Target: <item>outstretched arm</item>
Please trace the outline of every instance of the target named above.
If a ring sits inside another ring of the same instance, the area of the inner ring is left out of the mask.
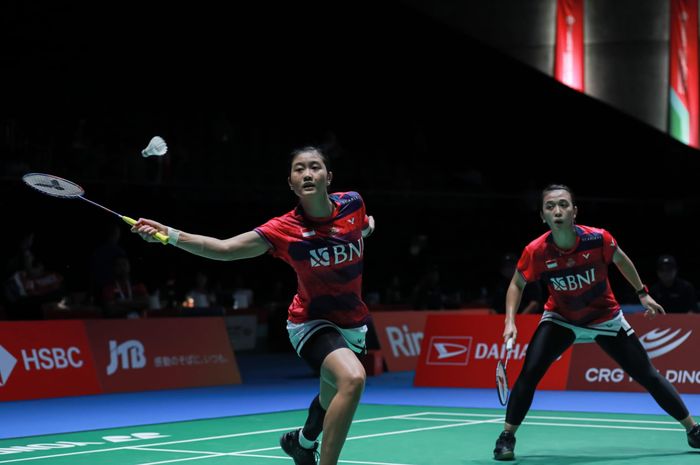
[[[511,338],[515,341],[517,337],[517,329],[515,323],[515,316],[521,300],[524,288],[527,283],[519,271],[516,270],[509,285],[506,295],[505,307],[506,311],[505,326],[503,334],[504,342]]]
[[[647,293],[643,291],[645,288],[633,263],[629,257],[618,247],[615,251],[612,258],[614,263],[625,278],[633,287],[638,293],[641,303],[645,309],[645,316],[652,318],[658,313],[664,314],[665,310]]]
[[[170,236],[169,244],[196,255],[215,260],[229,261],[255,257],[263,254],[269,250],[270,246],[261,236],[254,231],[249,231],[227,239],[221,239],[179,231],[161,224],[155,221],[141,218],[132,228],[132,232],[138,233],[145,240],[149,242],[157,242],[154,236],[157,232]]]

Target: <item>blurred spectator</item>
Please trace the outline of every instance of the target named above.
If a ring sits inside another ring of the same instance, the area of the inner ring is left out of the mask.
[[[9,254],[10,256],[5,265],[3,276],[4,278],[13,274],[17,271],[24,269],[25,265],[26,253],[27,250],[32,250],[34,243],[35,234],[32,230],[21,237],[17,245],[17,248]]]
[[[186,293],[184,307],[197,308],[208,308],[216,304],[216,294],[210,287],[208,284],[208,275],[201,271],[198,271],[195,276],[195,284],[193,288]]]
[[[499,270],[499,275],[495,282],[489,288],[487,294],[487,304],[491,306],[498,313],[505,314],[505,300],[507,291],[514,274],[517,268],[517,257],[513,254],[505,254],[501,260]],[[530,282],[525,286],[520,304],[517,313],[525,314],[542,312],[542,289],[539,282]]]
[[[238,309],[249,308],[253,303],[253,290],[247,287],[244,283],[242,275],[236,275],[235,287],[233,291],[233,308]]]
[[[36,259],[30,248],[23,250],[23,259],[22,268],[14,272],[5,283],[5,297],[9,305],[8,311],[10,319],[19,319],[23,320],[43,318],[42,311],[42,305],[54,302],[59,302],[63,297],[63,276],[55,272],[46,270],[43,263]]]
[[[423,275],[414,289],[411,301],[415,309],[444,309],[444,296],[440,278],[440,272],[438,266],[434,265],[429,267],[427,272]]]
[[[400,304],[405,303],[403,293],[401,287],[401,280],[398,274],[394,274],[391,278],[390,282],[387,288],[385,289],[382,303],[391,305],[392,304]]]
[[[96,301],[99,301],[103,290],[106,286],[114,281],[114,263],[117,258],[127,256],[126,251],[118,244],[121,237],[121,224],[114,222],[110,222],[105,229],[104,233],[105,242],[95,248],[92,254],[90,262],[92,294]]]
[[[698,312],[698,304],[695,290],[692,284],[678,276],[678,269],[676,261],[674,257],[670,255],[661,255],[657,261],[657,275],[660,280],[650,287],[650,294],[664,309],[668,313],[675,313]]]
[[[102,298],[106,316],[111,317],[119,317],[138,318],[141,312],[149,307],[149,296],[145,285],[139,282],[134,282],[131,277],[131,269],[128,257],[118,257],[114,259],[114,280],[103,287]]]

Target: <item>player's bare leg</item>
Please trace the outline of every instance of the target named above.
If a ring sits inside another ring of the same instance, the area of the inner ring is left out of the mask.
[[[323,427],[323,439],[321,443],[320,465],[336,465],[365,385],[366,374],[364,368],[353,352],[349,349],[337,349],[329,354],[324,361],[321,368],[321,377],[320,400],[321,405],[326,411]]]

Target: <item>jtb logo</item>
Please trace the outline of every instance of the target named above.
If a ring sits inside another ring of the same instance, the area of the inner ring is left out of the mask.
[[[585,271],[585,274],[576,274],[550,278],[550,282],[556,291],[573,291],[581,289],[586,285],[590,287],[595,281],[595,269],[592,268]]]
[[[144,346],[139,340],[129,340],[121,344],[117,344],[115,340],[109,340],[110,359],[110,363],[107,369],[107,375],[111,375],[115,373],[118,368],[127,369],[133,368],[137,369],[145,367],[146,363],[146,358],[144,355]]]
[[[309,250],[311,267],[315,267],[337,265],[345,262],[349,262],[362,256],[363,250],[363,239],[361,238],[356,242],[339,245],[335,245],[331,247],[324,247],[312,250]]]

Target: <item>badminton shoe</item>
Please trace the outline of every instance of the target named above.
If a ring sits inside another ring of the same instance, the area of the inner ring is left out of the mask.
[[[297,429],[297,430],[286,433],[280,437],[280,445],[284,452],[294,460],[295,465],[317,465],[319,456],[318,449],[318,441],[314,442],[314,447],[310,449],[303,448],[299,442],[299,436],[301,429]]]
[[[700,424],[696,423],[694,427],[689,431],[687,433],[687,437],[688,443],[691,447],[696,448],[700,448]]]
[[[494,451],[494,460],[512,460],[515,458],[514,451],[516,439],[513,433],[508,431],[503,431],[497,439],[496,444]]]

